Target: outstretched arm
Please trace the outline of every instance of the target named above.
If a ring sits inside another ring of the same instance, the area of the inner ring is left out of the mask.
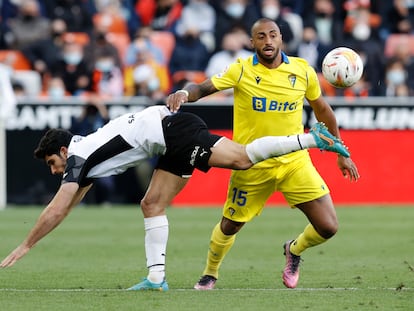
[[[313,110],[317,120],[325,123],[331,133],[340,139],[339,129],[337,123],[336,118],[332,109],[321,95],[319,98],[313,101],[308,100]],[[337,164],[342,173],[345,178],[349,178],[350,181],[357,181],[360,177],[358,170],[351,158],[346,158],[338,154]]]
[[[206,80],[199,84],[192,83],[188,84],[185,88],[169,95],[167,98],[166,103],[167,107],[169,107],[171,112],[177,112],[182,104],[186,102],[194,102],[201,98],[209,95],[218,91],[215,87],[210,79],[206,79]]]
[[[28,252],[40,240],[60,224],[69,213],[73,206],[75,206],[82,198],[90,187],[84,188],[79,188],[78,184],[74,183],[64,183],[60,188],[52,200],[44,210],[43,210],[36,223],[24,241],[3,260],[0,265],[3,268],[11,266]]]

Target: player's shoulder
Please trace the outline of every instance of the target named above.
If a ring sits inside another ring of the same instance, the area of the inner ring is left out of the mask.
[[[303,58],[295,56],[287,56],[288,62],[295,65],[303,67],[308,67],[309,65],[308,61]]]

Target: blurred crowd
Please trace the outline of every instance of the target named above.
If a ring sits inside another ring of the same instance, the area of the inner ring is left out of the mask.
[[[247,57],[253,53],[250,47],[250,28],[258,18],[266,17],[275,21],[280,27],[284,43],[283,49],[288,55],[304,57],[318,72],[323,92],[328,96],[364,97],[369,96],[414,96],[414,0],[211,0],[0,0],[0,61],[11,73],[13,89],[18,99],[44,99],[58,102],[66,97],[80,97],[85,104],[82,115],[72,121],[71,131],[75,134],[87,135],[108,121],[108,112],[104,102],[132,96],[145,96],[161,102],[169,93],[181,88],[188,82],[199,82],[223,70],[230,63],[241,57]],[[321,64],[324,56],[331,48],[345,46],[355,49],[360,54],[364,63],[364,73],[362,79],[352,87],[343,90],[332,88],[321,75]],[[95,186],[90,203],[113,203],[119,180],[110,177],[101,180]],[[148,184],[154,162],[149,161],[128,175],[128,185],[136,179],[136,186],[127,188],[140,189],[142,196]],[[136,192],[129,194],[127,201],[136,202]],[[220,92],[216,96],[231,97],[233,92]]]
[[[287,55],[304,57],[319,73],[324,95],[353,97],[376,96],[410,96],[414,94],[414,0],[249,0],[26,0],[0,0],[1,8],[0,25],[0,62],[7,65],[12,72],[14,90],[18,97],[50,98],[57,101],[66,96],[98,96],[103,99],[114,99],[127,96],[147,96],[155,100],[162,100],[167,95],[190,81],[198,82],[219,72],[239,57],[246,57],[252,53],[249,40],[251,26],[260,16],[275,20],[281,29]],[[322,59],[329,50],[338,46],[351,47],[361,55],[364,63],[364,73],[362,79],[351,88],[339,90],[329,86],[320,74]],[[231,96],[230,92],[217,96]]]

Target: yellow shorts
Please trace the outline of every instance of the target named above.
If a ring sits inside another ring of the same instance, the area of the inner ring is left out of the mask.
[[[312,163],[308,154],[287,164],[282,164],[269,168],[254,168],[244,171],[232,171],[228,189],[227,199],[223,209],[223,216],[229,219],[239,222],[248,222],[254,217],[260,215],[266,202],[273,193],[277,191],[282,193],[289,204],[293,208],[297,204],[314,200],[323,196],[329,193],[328,187]]]

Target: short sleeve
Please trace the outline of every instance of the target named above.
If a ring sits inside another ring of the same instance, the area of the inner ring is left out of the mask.
[[[232,88],[237,85],[237,84],[241,77],[243,73],[243,65],[238,61],[233,63],[228,66],[221,72],[211,77],[212,82],[215,87],[219,90],[223,90]]]
[[[321,90],[319,82],[318,77],[315,70],[310,66],[308,64],[307,71],[308,86],[306,90],[305,97],[310,100],[315,100],[321,96]]]

